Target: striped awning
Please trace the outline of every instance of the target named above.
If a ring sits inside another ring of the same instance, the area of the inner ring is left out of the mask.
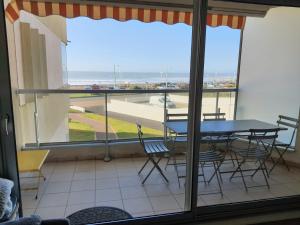
[[[19,18],[21,9],[37,16],[43,17],[51,15],[59,15],[68,18],[73,18],[83,16],[93,19],[102,19],[109,18],[121,21],[136,20],[147,23],[159,21],[168,24],[184,23],[188,25],[192,25],[192,12],[150,8],[130,7],[124,7],[103,5],[99,4],[77,3],[53,2],[43,2],[35,0],[12,0],[7,6],[5,12],[8,19],[12,22],[16,21]],[[244,26],[246,18],[243,16],[232,15],[210,14],[209,12],[207,19],[207,25],[214,27],[221,26],[227,26],[236,29],[242,29]]]

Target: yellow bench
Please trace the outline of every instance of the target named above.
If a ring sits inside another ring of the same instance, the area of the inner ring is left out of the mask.
[[[50,151],[48,150],[31,150],[27,151],[18,151],[17,153],[19,173],[33,173],[37,172],[38,176],[25,177],[30,179],[34,178],[38,178],[38,186],[35,188],[30,188],[33,189],[37,189],[36,199],[37,199],[39,190],[40,180],[41,176],[45,181],[45,178],[41,172],[41,169]]]

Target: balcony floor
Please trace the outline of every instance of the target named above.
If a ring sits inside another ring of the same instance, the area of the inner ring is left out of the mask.
[[[84,208],[96,206],[112,206],[124,209],[135,217],[182,211],[184,206],[184,179],[181,180],[181,187],[179,187],[176,175],[173,167],[169,166],[165,173],[171,183],[166,184],[158,173],[154,171],[145,184],[141,184],[142,179],[149,170],[149,166],[142,175],[138,176],[137,172],[145,161],[145,158],[124,158],[122,159],[115,159],[110,162],[104,162],[100,160],[71,161],[51,163],[46,163],[43,167],[43,173],[48,179],[40,185],[40,192],[38,200],[34,199],[36,191],[22,191],[23,208],[25,215],[37,214],[44,218],[58,218],[67,216],[74,212]],[[231,183],[229,180],[229,174],[224,174],[222,187],[224,192],[223,198],[220,194],[198,195],[198,206],[246,201],[300,194],[300,170],[295,168],[288,171],[283,167],[279,166],[272,173],[269,179],[270,189],[263,187],[250,189],[247,194],[240,178],[233,179]],[[199,182],[199,193],[205,193],[217,190],[217,184],[215,178],[210,184],[205,186],[203,182]],[[256,185],[262,182],[262,175],[257,174],[253,179],[247,178],[248,185]],[[211,169],[206,167],[206,173],[211,175]],[[163,169],[166,162],[164,159],[161,164]],[[226,166],[232,168],[232,164],[225,164],[223,170]]]

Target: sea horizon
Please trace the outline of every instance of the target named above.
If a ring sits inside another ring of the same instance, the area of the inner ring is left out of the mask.
[[[113,84],[130,84],[163,83],[167,82],[172,83],[189,83],[189,72],[171,72],[167,73],[159,72],[118,72],[92,71],[68,71],[68,84],[73,85],[85,85],[100,84],[104,85]],[[223,72],[225,73],[218,73],[206,72],[204,76],[204,82],[223,81],[235,81],[236,77],[235,73]]]

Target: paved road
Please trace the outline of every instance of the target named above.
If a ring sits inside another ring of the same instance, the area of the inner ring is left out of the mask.
[[[129,122],[134,123],[138,122],[142,124],[142,126],[143,126],[154,129],[161,130],[163,131],[163,126],[161,122],[151,120],[143,118],[132,116],[126,115],[121,113],[109,112],[108,111],[108,116],[116,119],[123,120]]]
[[[81,116],[83,115],[79,113],[69,113],[69,118],[75,121],[81,122],[82,123],[87,124],[92,127],[95,131],[97,140],[105,140],[106,136],[105,135],[105,123],[104,123],[100,121],[95,122],[95,120]],[[118,137],[117,135],[109,125],[108,128],[108,138],[111,139],[118,139]]]

